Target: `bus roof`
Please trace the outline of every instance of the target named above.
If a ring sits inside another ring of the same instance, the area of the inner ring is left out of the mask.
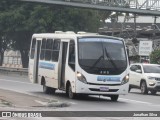
[[[80,32],[75,33],[71,31],[64,32],[60,31],[55,31],[55,33],[39,33],[33,34],[32,38],[45,38],[43,37],[48,38],[61,38],[62,39],[69,38],[69,39],[77,37],[105,37],[109,39],[124,40],[121,38],[115,37],[103,35],[99,35],[98,33],[94,33]]]

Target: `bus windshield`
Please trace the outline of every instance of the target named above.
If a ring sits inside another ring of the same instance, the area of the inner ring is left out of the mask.
[[[120,74],[126,69],[127,65],[127,60],[126,56],[125,47],[123,41],[115,39],[110,39],[102,37],[95,38],[90,38],[86,37],[88,38],[79,38],[78,41],[78,52],[79,64],[83,70],[84,69],[87,72],[93,74],[99,74],[112,75],[116,75]]]

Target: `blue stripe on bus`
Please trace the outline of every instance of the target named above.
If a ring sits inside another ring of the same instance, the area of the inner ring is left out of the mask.
[[[116,77],[104,76],[98,76],[97,79],[97,81],[103,81],[104,82],[109,81],[116,82],[120,82],[120,77]]]
[[[55,70],[55,64],[51,63],[41,62],[39,64],[40,69],[41,68],[53,70]]]

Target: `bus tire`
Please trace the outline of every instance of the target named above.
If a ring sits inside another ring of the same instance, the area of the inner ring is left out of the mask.
[[[43,88],[43,92],[47,94],[54,94],[55,93],[55,89],[50,87],[47,87],[44,83]]]
[[[110,98],[111,96],[111,101],[117,101],[119,97],[119,95],[111,95]]]
[[[72,92],[72,88],[70,84],[68,87],[68,96],[70,99],[74,99],[76,95],[76,94]]]

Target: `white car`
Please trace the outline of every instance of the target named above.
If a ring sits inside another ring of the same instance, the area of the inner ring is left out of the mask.
[[[141,93],[144,94],[148,94],[148,91],[152,92],[150,93],[152,94],[156,94],[158,90],[159,92],[160,90],[160,65],[156,64],[152,64],[136,63],[138,64],[134,63],[136,64],[132,64],[130,65],[129,82],[129,90],[130,92],[131,88],[139,88],[141,89]]]

